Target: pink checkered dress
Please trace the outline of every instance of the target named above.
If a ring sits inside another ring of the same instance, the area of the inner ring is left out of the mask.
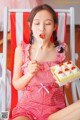
[[[30,118],[30,120],[47,120],[48,116],[53,113],[65,107],[65,102],[63,90],[59,87],[57,86],[54,78],[50,70],[50,67],[60,63],[60,62],[64,61],[65,57],[65,51],[62,53],[60,53],[58,52],[60,48],[58,47],[56,47],[56,51],[57,57],[55,61],[45,62],[41,62],[40,61],[41,67],[36,76],[31,79],[30,84],[25,86],[26,87],[22,90],[23,92],[23,93],[22,97],[15,108],[14,108],[12,113],[13,117],[14,118],[18,116],[26,116]],[[21,67],[21,71],[22,70],[24,74],[27,74],[28,70],[24,65],[29,63],[30,59],[29,56],[30,44],[26,45],[27,44],[23,42],[22,44],[23,50],[23,55],[24,63]],[[61,43],[61,47],[62,45],[65,49],[65,43]]]

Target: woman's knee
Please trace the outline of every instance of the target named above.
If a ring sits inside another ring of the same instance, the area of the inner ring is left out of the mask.
[[[23,116],[20,116],[13,119],[14,120],[31,120],[27,117]]]
[[[49,115],[48,120],[60,120],[60,119],[54,116],[50,116]]]

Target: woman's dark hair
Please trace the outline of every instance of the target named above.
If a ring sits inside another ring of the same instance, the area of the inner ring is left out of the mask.
[[[54,23],[57,24],[58,24],[58,18],[55,11],[48,5],[47,4],[43,4],[38,6],[37,6],[34,8],[33,9],[30,14],[29,19],[28,17],[28,21],[30,25],[30,44],[32,44],[32,41],[33,39],[31,27],[32,27],[33,20],[35,16],[38,12],[42,10],[46,10],[49,11],[53,18]],[[53,40],[55,47],[59,46],[59,42],[57,40],[57,35],[56,31],[57,30],[53,31]],[[63,52],[62,47],[61,50],[58,52]]]

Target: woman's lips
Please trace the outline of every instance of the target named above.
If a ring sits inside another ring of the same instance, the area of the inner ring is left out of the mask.
[[[40,36],[39,34],[40,38],[45,39],[45,35],[40,34]]]

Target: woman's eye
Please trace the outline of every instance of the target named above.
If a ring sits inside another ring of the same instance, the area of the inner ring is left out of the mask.
[[[35,25],[39,25],[39,23],[34,23]]]
[[[45,25],[51,25],[51,23],[45,23]]]

